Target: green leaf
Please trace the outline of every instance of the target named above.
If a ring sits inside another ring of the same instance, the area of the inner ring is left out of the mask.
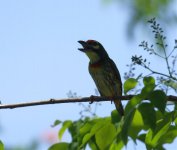
[[[147,86],[143,88],[141,92],[141,97],[142,95],[143,99],[145,99],[149,98],[150,93],[154,90],[155,86],[150,86],[152,85],[148,86]]]
[[[81,145],[83,138],[84,135],[82,133],[81,135],[79,131],[84,124],[84,121],[81,119],[78,120],[73,122],[72,123],[68,128],[68,131],[71,136],[72,140],[72,143],[71,143],[69,148],[74,150]]]
[[[4,150],[4,143],[3,145],[2,141],[0,141],[0,150]]]
[[[82,147],[87,144],[92,137],[97,133],[99,129],[103,127],[107,122],[110,122],[110,120],[106,118],[97,118],[99,119],[95,119],[91,122],[95,123],[91,126],[93,127],[89,129],[92,129],[89,131],[90,132],[86,134],[83,138],[81,146]],[[88,129],[81,129],[86,131]]]
[[[132,78],[130,78],[126,80],[124,84],[124,94],[127,94],[127,92],[134,88],[135,88],[135,87],[137,84],[138,83],[136,79]]]
[[[95,135],[96,141],[96,142],[98,146],[101,150],[107,150],[110,145],[113,141],[116,135],[116,129],[114,125],[110,123],[107,123],[107,124],[102,127],[102,128],[97,131]]]
[[[80,128],[79,132],[82,136],[83,135],[90,131],[93,125],[94,124],[90,122],[92,121],[86,123]]]
[[[173,113],[174,111],[173,117],[173,121],[177,127],[177,108],[173,108],[175,109],[174,110]],[[176,103],[175,107],[177,106],[177,105]]]
[[[48,150],[68,150],[68,148],[69,144],[64,142],[60,142],[60,143],[55,144],[51,146]]]
[[[61,139],[65,131],[72,125],[72,121],[68,120],[66,121],[64,121],[62,126],[60,130],[59,131],[58,136],[61,141]]]
[[[117,110],[113,110],[111,113],[111,115],[112,123],[116,123],[120,122],[121,118],[121,117],[118,112]]]
[[[128,138],[128,134],[133,118],[135,113],[135,109],[132,109],[131,112],[130,112],[125,116],[125,120],[123,125],[122,128],[121,137],[125,145],[126,143],[127,145]]]
[[[146,136],[146,140],[145,140],[147,145],[152,148],[154,148],[158,146],[161,137],[166,134],[171,124],[172,118],[172,113],[167,113],[162,120],[161,120],[157,122],[155,131],[153,131],[150,129]]]
[[[136,138],[139,139],[141,142],[145,143],[146,134],[144,133],[142,134],[141,134]]]
[[[112,143],[110,149],[108,150],[121,150],[122,149],[124,145],[123,141],[121,141],[117,143]]]
[[[98,150],[98,146],[96,145],[95,140],[93,137],[92,139],[94,139],[94,140],[90,140],[89,142],[89,146],[91,149],[92,150]]]
[[[154,90],[155,86],[155,81],[153,77],[144,77],[143,81],[144,85],[144,86],[141,92],[141,97],[142,95],[143,99],[148,98],[149,94]]]
[[[60,124],[61,123],[63,122],[59,120],[55,120],[55,123],[54,121],[53,125],[50,126],[54,127]]]
[[[177,82],[174,82],[176,81],[169,79],[171,80],[164,80],[161,82],[167,86],[171,87],[172,88],[176,91],[177,91]]]
[[[127,104],[125,108],[125,116],[129,114],[127,113],[130,113],[132,109],[134,109],[136,106],[137,105],[142,101],[142,99],[141,95],[137,95],[133,97]]]
[[[153,132],[151,128],[150,128],[147,134],[146,133],[145,141],[147,149],[149,149],[153,147],[156,147],[152,144]]]
[[[177,117],[177,103],[174,103],[175,107],[174,105],[174,111],[176,111],[176,113],[175,113]]]
[[[137,137],[139,133],[143,128],[144,126],[143,119],[140,112],[136,109],[132,120],[131,125],[128,130],[129,130],[129,136],[136,142]]]
[[[104,124],[105,124],[109,122],[110,122],[110,120],[105,118],[100,118],[100,119],[96,121],[96,122],[93,126],[90,133],[93,134],[95,134],[98,130],[104,126]]]
[[[82,147],[87,144],[90,139],[94,136],[94,134],[88,133],[83,137],[82,143],[80,147]]]
[[[177,127],[175,126],[171,126],[167,132],[166,134],[165,134],[161,137],[159,142],[161,145],[167,143],[172,143],[177,136]]]
[[[166,103],[167,101],[167,96],[166,95],[163,91],[159,90],[155,90],[157,91],[153,91],[149,96],[149,98],[152,104],[157,108],[163,113],[165,112]]]
[[[156,113],[156,121],[158,121],[162,119],[163,119],[163,115],[161,111],[157,110]]]
[[[148,98],[149,94],[150,93],[154,90],[155,86],[155,79],[152,77],[144,77],[143,82],[144,83],[144,87],[141,92],[141,96],[144,98]]]
[[[119,150],[123,148],[124,144],[124,143],[121,136],[122,132],[121,134],[122,129],[122,125],[124,121],[122,118],[121,122],[120,122],[117,124],[115,126],[117,130],[116,132],[117,136],[116,134],[116,139],[111,145],[109,149],[110,150]]]
[[[159,140],[162,136],[162,135],[166,134],[167,131],[171,123],[172,122],[166,122],[168,123],[164,123],[162,127],[157,131],[159,132],[155,132],[157,133],[153,136],[153,138],[151,142],[153,146],[156,146]]]
[[[155,85],[155,79],[153,77],[149,76],[150,77],[145,77],[143,78],[143,82],[145,86],[154,85]]]
[[[145,127],[147,127],[147,130],[149,127],[154,130],[156,126],[156,113],[154,109],[152,104],[148,103],[143,103],[139,105],[138,109],[140,112],[142,116]]]
[[[72,122],[72,123],[68,128],[69,133],[71,134],[72,138],[76,137],[77,134],[78,136],[80,128],[82,127],[84,123],[83,122],[80,118],[78,121],[76,121]]]

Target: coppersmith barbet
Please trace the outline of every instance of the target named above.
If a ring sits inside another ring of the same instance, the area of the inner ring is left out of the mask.
[[[119,72],[115,64],[112,59],[111,60],[103,46],[97,41],[93,40],[89,40],[87,41],[78,41],[82,46],[84,48],[79,48],[79,50],[83,52],[88,56],[90,60],[88,70],[89,68],[89,72],[93,79],[101,96],[112,97],[121,96],[122,94],[122,84]],[[123,116],[124,114],[124,110],[122,105],[121,100],[117,99],[114,100],[115,106],[120,115]]]

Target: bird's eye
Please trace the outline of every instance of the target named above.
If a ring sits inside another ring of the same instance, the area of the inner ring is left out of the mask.
[[[91,44],[94,46],[98,45],[97,44],[97,42],[92,42]]]
[[[92,40],[88,40],[87,43],[95,49],[99,49],[99,45],[97,41]]]

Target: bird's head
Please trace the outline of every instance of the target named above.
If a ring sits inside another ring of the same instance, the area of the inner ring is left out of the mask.
[[[104,48],[98,41],[93,40],[81,41],[83,40],[79,41],[77,41],[81,44],[83,48],[79,48],[79,50],[85,53],[89,58],[91,63],[93,63],[98,62],[98,61],[108,57],[108,55]]]

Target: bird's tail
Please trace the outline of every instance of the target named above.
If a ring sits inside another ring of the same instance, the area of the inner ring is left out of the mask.
[[[124,111],[123,106],[121,102],[121,100],[114,100],[114,102],[116,109],[121,116],[124,116]]]

